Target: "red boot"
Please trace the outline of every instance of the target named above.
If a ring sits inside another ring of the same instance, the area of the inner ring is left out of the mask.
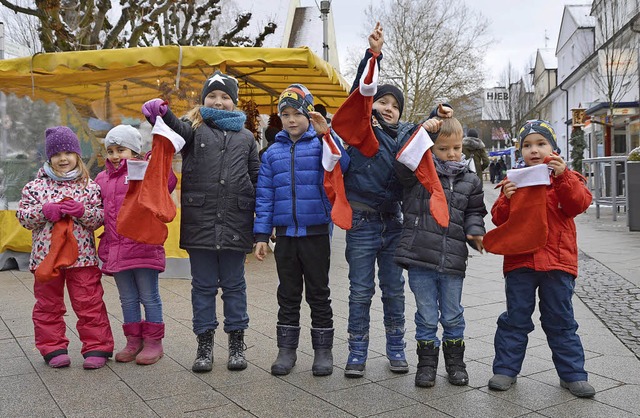
[[[125,348],[117,353],[116,352],[115,359],[118,362],[130,362],[136,359],[136,355],[143,349],[142,330],[142,322],[136,322],[130,323],[123,324],[123,331],[127,341]]]
[[[136,357],[136,364],[147,365],[156,363],[163,355],[162,339],[164,336],[164,330],[165,326],[164,323],[142,322],[142,329],[143,343],[144,347],[140,353]]]

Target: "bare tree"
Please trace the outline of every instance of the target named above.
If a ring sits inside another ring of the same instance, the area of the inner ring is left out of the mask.
[[[33,16],[16,13],[6,8],[2,8],[0,12],[0,20],[5,22],[5,35],[8,40],[27,49],[29,53],[33,54],[41,50],[38,34],[38,20]],[[32,1],[22,0],[15,3],[19,6],[23,7],[33,3]]]
[[[638,11],[635,2],[631,2],[619,0],[598,0],[593,2],[591,14],[596,18],[596,49],[598,53],[597,69],[591,72],[596,91],[601,94],[608,104],[608,115],[612,115],[616,103],[624,100],[625,96],[638,86],[638,46],[635,33],[627,29],[631,21],[638,19]],[[610,155],[610,150],[605,150],[606,155]]]
[[[489,43],[488,36],[488,21],[481,13],[473,11],[461,0],[391,0],[370,5],[366,12],[369,22],[381,21],[385,34],[384,59],[382,67],[382,83],[389,79],[403,90],[405,97],[404,119],[416,121],[425,117],[437,99],[459,97],[475,89],[483,83],[482,57]]]
[[[275,32],[275,24],[270,22],[254,40],[240,34],[247,27],[251,18],[251,13],[240,13],[235,20],[235,26],[231,27],[216,40],[211,37],[214,22],[221,13],[221,0],[180,1],[170,0],[121,0],[117,2],[113,0],[53,0],[17,1],[0,0],[0,3],[17,14],[27,16],[37,21],[37,31],[42,50],[49,52],[116,48],[171,44],[188,45],[222,45],[261,46],[265,36]],[[109,11],[117,17],[109,20]]]

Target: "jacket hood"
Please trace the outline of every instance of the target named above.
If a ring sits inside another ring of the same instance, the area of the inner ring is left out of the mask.
[[[484,142],[479,139],[480,138],[472,137],[464,137],[463,140],[463,146],[473,151],[475,150],[479,150],[485,148]]]

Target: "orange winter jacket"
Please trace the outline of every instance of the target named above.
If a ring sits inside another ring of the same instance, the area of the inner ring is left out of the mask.
[[[538,271],[562,270],[577,277],[578,257],[577,238],[574,218],[585,211],[592,202],[592,196],[585,184],[585,179],[577,172],[567,169],[561,176],[551,177],[551,185],[547,187],[547,203],[548,233],[546,245],[535,253],[504,257],[503,270],[505,274],[518,268],[528,268]],[[502,192],[494,204],[491,211],[493,223],[498,226],[506,222],[509,216],[509,201]],[[530,234],[537,233],[533,229]]]

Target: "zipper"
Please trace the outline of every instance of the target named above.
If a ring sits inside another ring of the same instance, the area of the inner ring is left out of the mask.
[[[290,162],[291,185],[292,189],[292,213],[295,229],[294,236],[298,236],[298,222],[296,212],[297,212],[296,203],[296,198],[295,175],[295,162],[294,164],[295,148],[296,142],[294,142],[290,148],[290,155],[291,153]]]
[[[442,236],[442,248],[440,261],[439,265],[440,269],[440,271],[443,271],[445,258],[446,254],[445,247],[448,231],[448,227],[446,227],[444,232]],[[452,195],[453,191],[453,182],[451,178],[446,179],[449,183],[449,189]],[[450,214],[450,199],[447,199],[447,208]]]

